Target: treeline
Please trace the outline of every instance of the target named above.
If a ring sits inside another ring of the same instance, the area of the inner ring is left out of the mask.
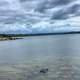
[[[27,35],[19,34],[0,34],[0,37],[22,37]]]
[[[47,35],[56,35],[69,34],[80,34],[80,31],[73,31],[71,32],[63,32],[51,33],[39,33],[27,34],[0,34],[0,37],[19,37],[32,36],[40,36],[44,35],[42,36]]]

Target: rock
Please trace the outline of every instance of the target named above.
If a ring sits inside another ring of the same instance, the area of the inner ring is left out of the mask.
[[[43,68],[45,69],[41,69],[40,72],[40,73],[44,73],[44,74],[48,72],[49,69],[47,68]]]

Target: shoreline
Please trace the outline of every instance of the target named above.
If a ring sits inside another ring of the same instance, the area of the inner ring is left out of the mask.
[[[0,41],[4,41],[11,40],[23,39],[23,37],[0,37]]]
[[[74,34],[80,34],[80,31],[76,31],[78,32],[65,32],[53,33],[43,33],[31,34],[0,34],[0,41],[12,40],[23,39],[24,37],[37,36],[41,36],[54,35],[61,35]]]

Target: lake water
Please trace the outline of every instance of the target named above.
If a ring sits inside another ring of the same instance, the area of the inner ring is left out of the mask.
[[[23,39],[18,40],[6,41],[1,41],[0,44],[0,80],[80,80],[80,34],[70,34],[66,35],[61,35],[37,36],[27,37]],[[49,69],[47,73],[45,73],[41,74],[40,71],[42,69],[44,69],[47,68]]]

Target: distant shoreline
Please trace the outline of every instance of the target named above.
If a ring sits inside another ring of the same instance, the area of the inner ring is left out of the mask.
[[[58,32],[56,33],[44,33],[32,34],[28,34],[25,36],[39,36],[52,35],[59,35],[72,34],[80,34],[80,32]]]
[[[11,40],[23,39],[23,37],[34,36],[39,36],[52,35],[59,35],[72,34],[80,34],[80,31],[74,32],[75,31],[71,32],[64,32],[52,33],[43,33],[31,34],[0,34],[0,41]]]

